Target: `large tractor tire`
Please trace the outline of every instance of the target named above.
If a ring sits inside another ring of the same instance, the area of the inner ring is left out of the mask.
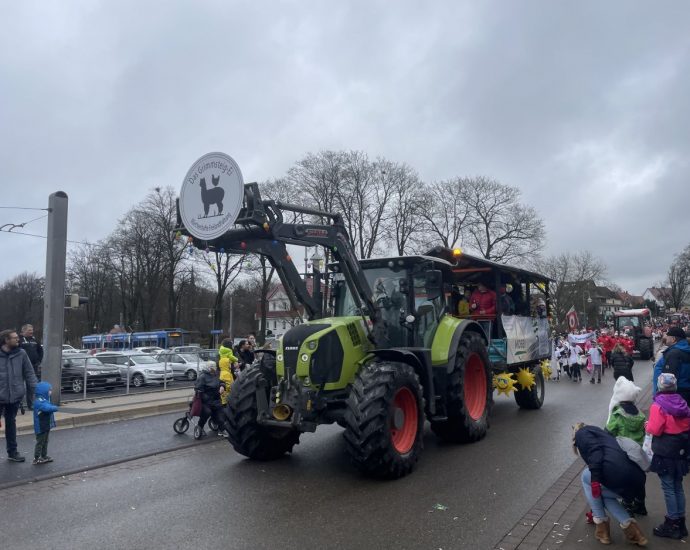
[[[515,400],[518,406],[523,409],[529,409],[533,410],[540,409],[544,403],[545,387],[545,381],[541,367],[537,367],[532,371],[535,376],[535,385],[528,389],[519,389],[514,392]]]
[[[355,466],[365,474],[380,478],[395,479],[404,476],[412,471],[423,448],[424,400],[419,378],[412,367],[403,363],[377,362],[367,365],[361,369],[354,382],[347,402],[347,411],[344,418],[346,448]]]
[[[486,435],[489,425],[489,417],[493,401],[492,373],[486,345],[480,336],[474,333],[464,333],[460,340],[453,369],[448,375],[446,402],[446,420],[431,422],[431,429],[441,440],[456,443],[476,442]]]
[[[258,367],[247,367],[233,383],[227,405],[229,432],[229,441],[237,452],[252,459],[261,460],[271,460],[276,459],[292,451],[294,445],[299,443],[300,432],[293,429],[280,428],[260,425],[257,420],[258,411],[257,400],[257,391],[266,391],[268,397],[269,386],[265,379],[264,375]]]
[[[650,360],[653,356],[653,343],[652,339],[648,338],[641,338],[639,342],[639,347],[640,359],[645,360]]]

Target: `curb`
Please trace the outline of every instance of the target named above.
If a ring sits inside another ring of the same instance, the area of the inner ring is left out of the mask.
[[[132,419],[169,413],[186,411],[189,405],[186,397],[184,401],[150,405],[127,409],[112,411],[87,413],[76,415],[61,419],[57,419],[57,426],[52,431],[102,424],[116,421]],[[32,424],[28,424],[21,426],[17,426],[17,435],[25,435],[34,433],[34,429]],[[5,431],[3,427],[0,431],[0,435],[4,436]]]

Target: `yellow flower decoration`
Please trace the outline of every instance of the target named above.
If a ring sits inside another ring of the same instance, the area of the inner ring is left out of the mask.
[[[552,370],[550,366],[550,361],[547,359],[543,359],[540,365],[541,367],[542,373],[545,379],[550,379],[552,374]]]
[[[535,375],[526,368],[521,368],[517,374],[517,383],[521,386],[523,390],[529,390],[532,386],[536,385]]]
[[[504,393],[508,397],[511,392],[516,390],[515,384],[516,382],[513,378],[511,373],[504,372],[493,376],[493,387],[497,390],[498,394]]]

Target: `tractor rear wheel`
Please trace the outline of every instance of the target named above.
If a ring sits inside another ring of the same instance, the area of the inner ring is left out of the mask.
[[[535,385],[528,389],[519,389],[514,392],[515,400],[518,406],[523,409],[529,409],[534,410],[539,409],[543,406],[545,391],[545,383],[543,373],[541,367],[538,367],[532,371],[535,377]]]
[[[390,479],[400,478],[413,470],[423,446],[424,400],[418,376],[410,365],[400,363],[376,362],[363,367],[354,381],[347,403],[347,411],[344,417],[346,448],[355,466],[364,473],[371,476]]]
[[[486,345],[477,333],[464,333],[460,340],[453,369],[448,375],[446,402],[446,412],[447,420],[431,422],[431,429],[441,440],[457,443],[478,441],[486,435],[489,425],[489,416],[493,401],[492,374]]]
[[[256,367],[248,367],[240,375],[233,384],[228,400],[228,413],[229,441],[237,452],[252,459],[261,460],[271,460],[276,459],[292,451],[294,445],[299,443],[300,432],[294,429],[272,427],[259,424],[257,420],[258,411],[257,400],[257,391],[265,391],[268,397],[269,385],[260,369]]]
[[[653,343],[652,339],[648,338],[641,338],[639,341],[639,345],[640,359],[644,360],[648,360],[652,358],[653,354]]]

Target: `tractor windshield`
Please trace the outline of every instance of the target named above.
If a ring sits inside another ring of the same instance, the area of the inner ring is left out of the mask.
[[[400,308],[406,310],[406,297],[400,288],[404,289],[405,283],[400,283],[407,280],[407,272],[403,270],[395,272],[387,268],[364,269],[365,276],[373,292],[374,301],[382,309],[383,317],[389,320],[395,315],[395,324],[399,323]],[[359,315],[360,313],[342,275],[335,274],[334,278],[335,316],[342,316]]]
[[[640,318],[635,316],[623,316],[618,318],[618,325],[620,329],[631,328],[639,328],[640,324]]]

